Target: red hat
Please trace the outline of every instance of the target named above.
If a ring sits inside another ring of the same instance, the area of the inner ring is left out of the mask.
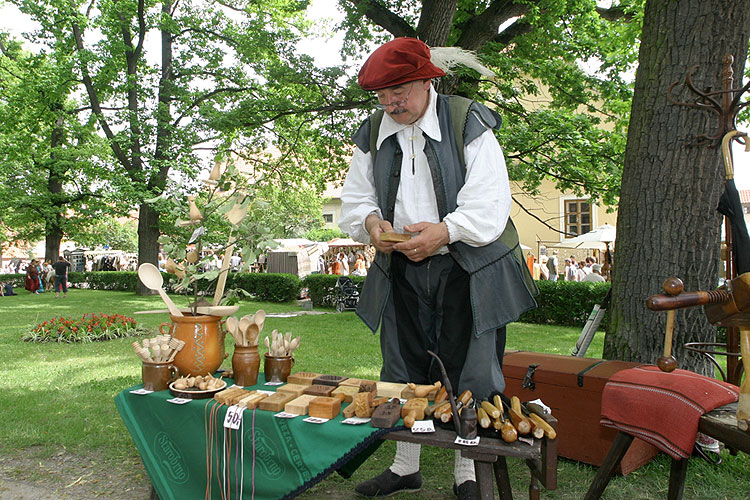
[[[359,72],[358,82],[361,88],[368,91],[377,90],[419,80],[423,80],[445,76],[445,72],[430,62],[430,49],[425,43],[415,38],[401,37],[386,43],[374,51],[366,61]]]

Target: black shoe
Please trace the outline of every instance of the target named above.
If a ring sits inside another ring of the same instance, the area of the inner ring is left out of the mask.
[[[369,498],[379,498],[391,496],[397,493],[418,491],[422,486],[421,472],[417,472],[406,476],[400,476],[394,473],[390,469],[386,469],[385,471],[375,478],[365,481],[355,487],[355,491],[358,496]]]
[[[458,487],[454,482],[453,487],[454,494],[458,497],[458,500],[478,500],[477,482],[469,480],[464,482]]]

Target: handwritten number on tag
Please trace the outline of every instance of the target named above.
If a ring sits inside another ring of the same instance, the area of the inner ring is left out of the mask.
[[[227,411],[224,422],[224,427],[231,429],[239,429],[239,427],[242,422],[242,413],[244,409],[238,406],[230,406]]]

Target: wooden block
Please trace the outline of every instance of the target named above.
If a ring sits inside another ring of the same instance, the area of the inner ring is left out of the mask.
[[[214,395],[214,399],[220,403],[229,405],[233,404],[234,399],[240,396],[245,396],[249,394],[249,391],[246,391],[242,388],[237,386],[233,386],[228,388],[221,391]]]
[[[377,395],[388,398],[400,398],[403,391],[407,386],[407,385],[403,383],[381,382],[377,382]]]
[[[324,396],[329,397],[335,388],[335,386],[314,384],[309,386],[304,389],[304,394],[307,394],[317,396]]]
[[[390,428],[395,426],[395,425],[401,417],[401,406],[399,400],[393,399],[386,403],[378,406],[373,412],[371,422],[371,426],[379,428]]]
[[[355,395],[353,401],[352,405],[355,409],[355,416],[362,418],[367,418],[371,417],[373,410],[371,404],[373,400],[373,393],[369,392],[360,392]]]
[[[263,410],[277,412],[284,410],[286,404],[299,396],[289,392],[276,392],[276,393],[262,400],[258,406],[259,410]]]
[[[384,232],[386,233],[381,233],[379,239],[386,242],[400,242],[409,241],[413,235],[403,233],[389,232]]]
[[[302,395],[307,387],[306,385],[294,384],[286,384],[281,386],[276,389],[276,393],[281,392],[292,394],[296,397]]]
[[[371,392],[373,395],[373,397],[377,396],[377,381],[363,380],[360,384],[360,392]]]
[[[320,375],[314,379],[313,384],[326,385],[337,387],[341,381],[345,380],[346,378],[341,376],[335,375]]]
[[[259,393],[256,391],[252,391],[249,395],[243,397],[236,402],[236,404],[242,407],[249,409],[255,409],[262,400],[267,399],[268,395],[264,393]]]
[[[347,378],[339,382],[339,386],[345,385],[348,386],[353,386],[360,387],[363,383],[366,384],[370,383],[371,384],[375,384],[375,381],[371,380],[356,378]]]
[[[288,377],[287,382],[289,384],[296,384],[308,386],[313,384],[314,379],[321,375],[321,374],[309,372],[297,372],[299,373],[292,374]]]
[[[318,396],[308,395],[301,395],[286,404],[284,408],[285,412],[298,415],[307,415],[310,401],[316,398]]]
[[[335,388],[331,394],[332,397],[338,394],[344,394],[344,402],[351,403],[355,394],[359,393],[359,387],[351,386],[340,386]]]
[[[335,418],[340,413],[341,405],[341,401],[339,398],[327,397],[317,397],[309,402],[308,414],[312,417],[315,417],[329,419]]]

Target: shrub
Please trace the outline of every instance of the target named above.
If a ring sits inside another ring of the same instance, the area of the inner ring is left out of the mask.
[[[296,299],[299,295],[302,286],[302,282],[297,275],[277,273],[230,273],[227,280],[227,288],[241,288],[252,295],[258,300],[274,302],[285,302]]]
[[[518,321],[541,324],[551,324],[563,326],[584,326],[595,304],[601,304],[610,287],[610,283],[606,282],[594,283],[583,282],[553,281],[540,280],[536,282],[540,294],[536,298],[538,308],[524,313]],[[608,321],[608,315],[604,316],[603,325]]]
[[[326,274],[310,274],[302,281],[302,286],[308,289],[308,293],[313,303],[313,306],[322,307],[335,307],[336,303],[336,293],[335,286],[339,276]],[[366,277],[356,276],[349,276],[358,287],[361,292]]]
[[[61,316],[52,318],[37,325],[23,335],[22,340],[36,342],[90,342],[135,336],[145,332],[144,328],[138,326],[134,319],[123,315],[110,315],[102,313],[85,313],[81,319],[75,319]]]

